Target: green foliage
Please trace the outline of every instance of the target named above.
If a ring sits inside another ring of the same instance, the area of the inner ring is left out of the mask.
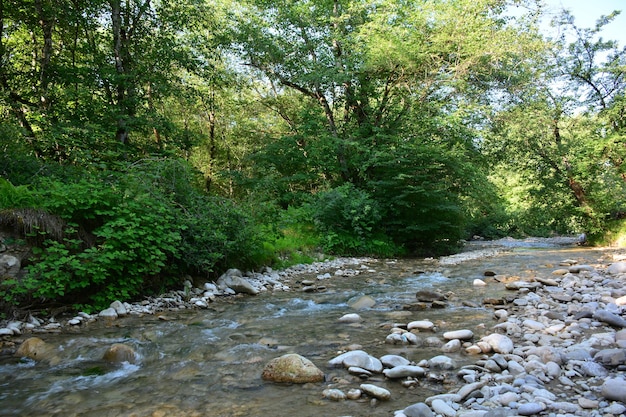
[[[33,200],[31,194],[26,186],[15,186],[5,179],[0,176],[0,210],[9,208],[22,207],[26,207],[33,204]]]
[[[37,228],[42,244],[34,249],[35,257],[26,277],[9,292],[15,300],[33,299],[78,304],[89,304],[96,308],[106,307],[114,299],[126,300],[166,288],[177,282],[184,273],[209,275],[230,267],[244,267],[255,266],[259,243],[254,226],[247,215],[230,201],[206,196],[195,186],[197,175],[184,161],[165,159],[143,161],[130,167],[125,173],[107,176],[105,180],[87,176],[71,184],[44,178],[27,194],[44,216],[58,216],[62,221],[62,230],[60,234],[44,227]]]
[[[172,208],[145,194],[124,193],[108,184],[96,181],[82,180],[72,185],[53,181],[42,182],[40,189],[33,192],[43,209],[60,216],[67,223],[61,240],[46,239],[41,248],[35,248],[36,262],[29,268],[28,275],[15,290],[15,294],[47,300],[55,300],[73,303],[89,303],[98,308],[106,307],[113,299],[129,299],[163,284],[150,281],[167,270],[167,263],[179,256],[180,232]]]
[[[327,191],[319,193],[311,206],[314,223],[320,235],[323,248],[327,253],[358,255],[390,256],[398,253],[398,248],[387,238],[381,232],[381,226],[382,214],[378,202],[373,199],[367,191],[356,188],[351,182]]]

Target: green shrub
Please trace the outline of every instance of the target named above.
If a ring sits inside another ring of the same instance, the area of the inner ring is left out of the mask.
[[[45,300],[53,300],[77,304],[88,303],[97,308],[103,308],[116,299],[126,300],[168,283],[154,279],[167,270],[168,263],[179,256],[180,228],[176,221],[176,213],[163,202],[144,194],[120,193],[115,187],[102,183],[83,180],[74,184],[48,182],[46,188],[37,192],[43,207],[50,212],[57,214],[67,222],[62,239],[46,239],[41,247],[35,249],[36,258],[20,286],[13,289],[16,295]]]
[[[382,216],[379,203],[373,199],[367,191],[357,188],[351,182],[327,191],[319,193],[312,205],[314,223],[320,234],[321,242],[325,252],[349,255],[360,255],[365,254],[383,256],[389,256],[399,250],[391,240],[381,234],[381,224]]]

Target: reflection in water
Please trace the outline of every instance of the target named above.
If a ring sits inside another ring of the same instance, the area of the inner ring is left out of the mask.
[[[14,358],[0,358],[0,416],[7,416],[175,416],[342,416],[385,416],[436,393],[447,392],[454,383],[454,376],[440,383],[421,381],[415,389],[403,388],[398,381],[387,381],[380,375],[370,381],[392,390],[392,400],[372,406],[368,399],[335,403],[322,399],[322,390],[334,381],[344,381],[343,390],[358,386],[362,381],[343,370],[326,368],[326,362],[347,346],[357,344],[372,355],[399,354],[415,362],[440,354],[437,348],[384,344],[385,338],[393,324],[426,319],[436,324],[436,330],[419,336],[440,336],[445,331],[469,328],[479,337],[487,333],[494,324],[491,310],[482,306],[482,298],[506,295],[503,285],[492,281],[485,287],[474,287],[471,282],[489,270],[501,275],[513,275],[525,278],[538,275],[548,276],[561,259],[570,258],[593,264],[603,255],[600,251],[574,248],[564,249],[527,247],[498,253],[487,258],[441,263],[423,260],[380,261],[369,266],[377,271],[349,278],[335,278],[323,281],[327,291],[318,293],[282,292],[240,299],[233,303],[216,302],[212,310],[169,312],[170,321],[161,321],[151,316],[120,319],[112,324],[94,323],[76,333],[40,335],[49,345],[56,346],[60,361],[55,365]],[[326,384],[282,385],[263,382],[260,377],[264,364],[274,358],[292,351],[310,359],[328,375]],[[433,289],[450,295],[447,308],[407,311],[406,306],[415,302],[415,291]],[[132,346],[141,357],[137,364],[112,365],[101,361],[104,350],[115,342]],[[377,302],[372,308],[358,311],[364,321],[352,324],[338,323],[338,318],[351,311],[348,302],[365,294]],[[476,360],[459,352],[453,358],[461,365]]]

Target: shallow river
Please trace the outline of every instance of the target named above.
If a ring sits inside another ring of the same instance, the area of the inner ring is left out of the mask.
[[[322,398],[322,392],[333,380],[342,379],[349,382],[342,389],[357,387],[362,381],[343,370],[327,368],[326,363],[349,345],[357,344],[370,354],[378,357],[389,353],[400,354],[416,362],[440,354],[439,349],[384,344],[391,324],[426,319],[437,324],[437,331],[423,336],[439,336],[447,330],[471,329],[477,338],[488,333],[494,322],[491,308],[483,306],[483,298],[510,296],[502,284],[483,277],[488,269],[504,276],[549,276],[563,258],[577,259],[582,265],[609,262],[604,251],[585,248],[552,246],[541,243],[514,244],[495,255],[462,261],[449,258],[443,262],[428,260],[377,261],[366,265],[373,270],[351,278],[334,278],[324,281],[326,292],[308,293],[293,291],[217,300],[208,310],[165,312],[168,321],[155,316],[129,317],[109,323],[98,321],[71,333],[36,335],[58,348],[59,362],[53,365],[0,356],[0,416],[300,416],[392,416],[394,411],[451,388],[450,383],[422,382],[412,390],[378,376],[368,381],[387,388],[393,393],[390,401],[373,404],[368,400],[331,402]],[[262,381],[260,377],[264,365],[273,358],[292,351],[307,357],[326,373],[328,382],[323,384],[283,385]],[[421,288],[452,293],[445,309],[407,310],[406,306],[416,302],[415,294]],[[106,348],[115,342],[133,346],[141,358],[137,364],[109,365],[100,360]],[[365,294],[377,301],[375,306],[358,312],[364,320],[358,324],[341,324],[336,320],[344,314],[354,312],[349,306],[350,301]],[[476,359],[460,353],[452,355],[460,365],[473,363]],[[474,287],[472,283],[478,277],[490,283],[487,287]],[[298,276],[299,280],[312,277]]]

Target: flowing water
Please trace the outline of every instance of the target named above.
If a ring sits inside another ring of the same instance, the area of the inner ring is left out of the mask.
[[[368,380],[392,391],[391,401],[373,404],[368,400],[331,402],[322,398],[322,390],[334,381],[344,380],[343,391],[358,386],[361,381],[344,370],[327,368],[326,363],[349,345],[358,344],[371,355],[400,354],[415,362],[441,354],[437,348],[391,345],[383,343],[392,324],[427,319],[438,325],[436,331],[423,336],[440,336],[446,330],[472,329],[477,337],[487,334],[493,324],[492,309],[482,305],[483,298],[510,296],[501,283],[484,278],[484,271],[490,270],[504,276],[549,276],[561,260],[570,258],[586,264],[595,264],[608,254],[600,250],[519,242],[497,253],[481,246],[482,252],[469,252],[464,259],[376,261],[367,265],[372,270],[350,278],[333,278],[324,282],[327,291],[315,293],[291,291],[221,299],[206,310],[166,312],[167,321],[155,316],[129,317],[110,322],[99,321],[71,332],[37,335],[56,348],[56,360],[38,363],[13,357],[0,357],[0,416],[312,416],[385,416],[434,394],[449,391],[449,383],[422,382],[412,389],[404,388],[396,381],[386,381],[381,375]],[[264,382],[260,376],[264,365],[275,357],[292,352],[305,356],[325,372],[328,382],[321,384],[287,385]],[[407,310],[405,306],[416,303],[415,292],[421,289],[433,289],[451,294],[445,309]],[[100,360],[104,352],[113,342],[131,345],[140,356],[138,363],[111,365]],[[358,311],[364,321],[357,324],[338,323],[338,317],[355,311],[349,307],[350,301],[365,294],[377,301],[373,308]],[[460,353],[451,356],[461,365],[476,360]],[[481,277],[490,283],[485,287],[473,287],[472,281]]]

